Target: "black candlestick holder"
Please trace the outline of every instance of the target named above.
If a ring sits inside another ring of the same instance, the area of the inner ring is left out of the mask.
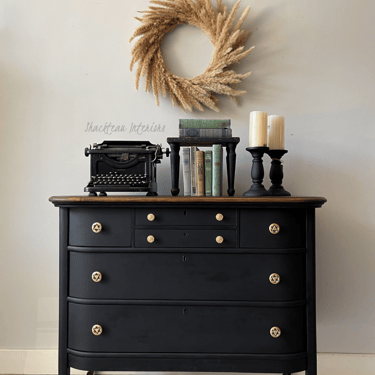
[[[267,153],[272,160],[270,172],[270,177],[272,185],[269,190],[272,196],[291,196],[291,194],[283,188],[282,183],[284,175],[283,170],[283,166],[281,160],[281,158],[289,151],[285,150],[268,150]]]
[[[250,189],[243,194],[246,197],[252,197],[271,196],[270,192],[266,190],[262,183],[264,178],[264,173],[263,160],[262,160],[264,153],[268,152],[269,148],[267,147],[250,147],[245,149],[250,152],[253,158],[251,173],[251,177],[253,182],[253,184]]]

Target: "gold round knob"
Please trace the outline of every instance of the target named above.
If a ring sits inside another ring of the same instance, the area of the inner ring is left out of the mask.
[[[92,328],[92,333],[96,336],[98,336],[102,334],[103,330],[101,326],[99,325],[94,325]]]
[[[280,226],[278,224],[274,223],[270,225],[269,230],[272,234],[278,234],[280,231]]]
[[[269,279],[271,283],[275,285],[280,283],[281,279],[279,275],[276,273],[274,273],[270,275]]]
[[[216,220],[219,221],[223,221],[224,217],[221,213],[218,213],[216,216]]]
[[[217,236],[216,238],[216,242],[219,244],[223,243],[224,242],[224,238],[221,236]]]
[[[97,271],[96,271],[92,273],[92,280],[97,283],[101,281],[102,280],[102,276],[101,272]]]
[[[155,240],[155,238],[151,235],[150,234],[147,238],[147,242],[149,243],[153,243]]]
[[[273,338],[277,338],[281,336],[281,329],[277,327],[272,327],[270,331],[270,333]]]
[[[147,215],[147,217],[148,221],[154,221],[155,219],[155,215],[151,213]]]
[[[102,225],[98,222],[94,222],[96,223],[92,224],[92,231],[95,233],[100,233],[102,230]]]

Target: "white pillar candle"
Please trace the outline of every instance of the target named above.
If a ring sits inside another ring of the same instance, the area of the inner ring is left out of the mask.
[[[272,150],[285,150],[285,120],[283,116],[275,115],[269,115],[268,118],[268,147]]]
[[[267,147],[267,113],[259,111],[250,112],[250,116],[249,139],[249,147]]]

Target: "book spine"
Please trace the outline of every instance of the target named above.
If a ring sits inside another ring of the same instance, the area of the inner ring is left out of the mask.
[[[222,192],[222,145],[213,145],[212,158],[212,196],[221,196]]]
[[[231,126],[231,120],[229,119],[210,119],[212,120],[204,119],[180,119],[179,122],[179,128],[182,129],[219,129],[230,128]]]
[[[179,136],[182,137],[193,137],[210,138],[217,137],[224,138],[228,138],[232,137],[232,129],[228,128],[226,129],[180,129],[179,132]]]
[[[187,148],[183,148],[182,154],[183,170],[183,174],[184,192],[184,196],[191,196],[191,180],[190,159],[190,148],[186,147]]]
[[[212,196],[212,151],[206,151],[205,154],[205,192],[206,196]]]
[[[191,146],[191,154],[190,152],[191,160],[191,166],[190,171],[191,169],[191,196],[197,196],[196,174],[196,159],[197,147],[195,146]]]
[[[205,194],[205,163],[204,158],[205,160],[204,152],[202,151],[197,151],[196,161],[197,169],[197,196],[204,196]]]

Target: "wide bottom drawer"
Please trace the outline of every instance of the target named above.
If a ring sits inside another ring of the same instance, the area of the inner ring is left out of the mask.
[[[302,352],[306,350],[305,335],[305,306],[287,307],[210,306],[200,305],[92,305],[69,303],[69,324],[68,345],[70,349],[92,352],[143,353],[198,353],[277,354]],[[272,337],[270,330],[274,327],[281,329],[281,335],[276,338]],[[94,326],[98,326],[95,332],[101,334],[96,336],[92,330]]]

